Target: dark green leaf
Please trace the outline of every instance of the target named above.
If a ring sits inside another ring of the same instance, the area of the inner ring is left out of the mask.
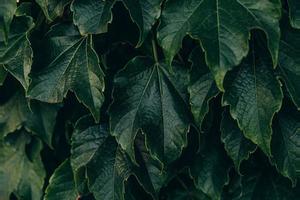
[[[248,159],[251,153],[252,153],[256,150],[256,146],[252,142],[245,138],[242,132],[239,128],[236,122],[231,117],[229,113],[230,112],[225,111],[222,118],[221,125],[221,139],[225,146],[225,149],[228,155],[230,156],[234,163],[236,169],[239,171],[240,165],[242,161]]]
[[[142,130],[146,137],[146,145],[149,149],[151,154],[164,163],[170,163],[180,156],[183,147],[186,146],[187,141],[186,134],[189,129],[190,115],[187,103],[187,92],[186,85],[189,79],[187,70],[177,65],[174,66],[174,72],[168,72],[166,64],[157,64],[151,59],[141,57],[137,57],[128,62],[124,70],[120,71],[115,78],[115,86],[113,95],[114,101],[110,108],[111,133],[117,140],[120,145],[130,156],[134,161],[134,140],[138,131]]]
[[[300,28],[300,1],[296,0],[288,0],[290,16],[290,21],[291,25],[295,28]]]
[[[279,171],[282,175],[291,179],[294,185],[296,184],[297,178],[300,178],[300,159],[299,161],[300,155],[300,113],[295,109],[290,106],[285,106],[282,110],[278,115],[278,120],[274,123],[274,127],[273,131],[274,131],[272,142],[272,153],[276,165]]]
[[[0,6],[0,36],[1,40],[6,41],[7,41],[8,36],[10,29],[10,25],[11,23],[17,7],[16,0],[2,0]]]
[[[42,9],[48,21],[49,20],[51,22],[57,18],[57,17],[61,17],[63,14],[65,6],[72,0],[35,0],[40,6]]]
[[[5,80],[7,75],[7,71],[4,69],[4,65],[0,65],[0,86],[2,86]]]
[[[224,105],[230,105],[230,111],[231,115],[238,123],[238,125],[243,132],[246,138],[250,139],[254,143],[258,145],[267,155],[271,154],[270,150],[271,136],[272,134],[271,125],[274,114],[280,110],[283,96],[280,83],[275,77],[272,68],[272,62],[266,50],[262,46],[263,41],[252,41],[253,46],[249,55],[236,70],[228,75],[224,83],[225,91],[223,98]]]
[[[241,62],[242,58],[246,56],[248,52],[248,45],[249,31],[254,28],[259,28],[265,31],[268,37],[268,44],[272,56],[274,67],[277,63],[277,59],[280,35],[279,24],[278,24],[281,14],[281,5],[280,0],[183,0],[179,1],[175,0],[169,0],[166,4],[165,9],[162,13],[162,18],[158,34],[159,41],[164,50],[166,58],[170,63],[180,48],[182,40],[187,34],[196,39],[201,40],[201,43],[206,53],[206,61],[215,78],[217,84],[220,89],[223,89],[223,81],[225,73]]]
[[[76,200],[76,199],[78,195],[76,191],[73,173],[72,170],[69,160],[66,160],[57,168],[51,177],[49,181],[49,184],[46,190],[46,193],[44,199],[47,200]]]
[[[99,121],[100,116],[100,108],[104,100],[103,92],[104,90],[104,75],[100,67],[99,59],[92,46],[92,36],[81,37],[73,25],[62,24],[54,26],[48,34],[45,43],[47,43],[46,48],[50,51],[47,57],[43,57],[44,63],[46,66],[42,69],[32,74],[32,82],[29,87],[28,94],[29,97],[45,102],[52,103],[61,103],[69,90],[74,92],[79,101],[83,103],[92,113],[96,121]]]
[[[27,90],[29,83],[29,77],[28,75],[31,69],[33,53],[31,48],[29,38],[28,40],[30,30],[34,27],[33,19],[30,17],[24,16],[20,16],[14,18],[12,22],[10,32],[8,36],[8,42],[5,46],[5,41],[0,37],[0,67],[4,67],[8,71],[21,83],[25,90]]]

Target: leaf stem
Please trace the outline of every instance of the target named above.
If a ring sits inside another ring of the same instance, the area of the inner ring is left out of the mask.
[[[154,59],[156,64],[160,63],[159,62],[158,58],[157,47],[154,37],[152,39],[152,46]]]

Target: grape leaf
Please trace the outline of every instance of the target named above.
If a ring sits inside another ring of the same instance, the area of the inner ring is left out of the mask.
[[[28,38],[29,37],[29,33],[34,26],[33,19],[27,16],[18,16],[13,19],[11,26],[10,32],[8,36],[8,41],[6,46],[4,41],[1,37],[0,42],[0,68],[4,67],[8,71],[21,83],[25,90],[27,90],[29,83],[29,73],[31,69],[33,53],[32,51],[30,42]]]
[[[189,59],[192,63],[191,79],[190,84],[188,89],[190,97],[191,110],[195,120],[198,126],[201,127],[202,122],[205,116],[209,110],[209,101],[220,93],[215,83],[212,75],[206,65],[204,61],[204,56],[200,48],[195,48],[192,52]]]
[[[13,132],[23,127],[28,131],[32,132],[40,137],[45,142],[51,147],[52,136],[54,129],[57,112],[60,106],[56,105],[51,105],[39,102],[32,102],[30,109],[29,105],[22,92],[18,92],[13,96],[4,104],[0,106],[0,138],[4,138],[8,134]]]
[[[300,1],[296,0],[288,0],[290,17],[290,22],[292,26],[292,27],[297,28],[299,29],[300,27]]]
[[[237,124],[230,116],[229,112],[224,111],[221,123],[221,139],[225,146],[225,149],[227,153],[231,158],[233,161],[236,169],[239,171],[241,162],[244,160],[248,159],[251,153],[252,153],[256,150],[256,146],[252,142],[245,138],[242,132],[239,128]]]
[[[93,34],[98,34],[107,32],[107,28],[108,24],[112,21],[112,15],[111,10],[115,2],[115,0],[104,0],[106,1],[98,0],[74,0],[71,5],[71,9],[73,13],[73,20],[75,25],[78,26],[79,31],[82,35]]]
[[[44,183],[45,174],[44,169],[38,152],[33,158],[29,159],[25,151],[25,146],[30,142],[30,138],[27,134],[22,132],[17,134],[11,135],[7,138],[7,141],[0,140],[0,185],[1,183],[0,192],[0,200],[9,200],[9,196],[12,192],[21,199],[36,200],[41,200],[43,183]],[[42,150],[41,149],[41,143],[39,143],[38,151]]]
[[[8,35],[10,30],[10,25],[11,23],[17,7],[16,1],[14,0],[2,0],[1,4],[0,5],[0,38],[4,38],[0,40],[7,42]]]
[[[241,62],[242,58],[248,54],[248,45],[249,31],[254,28],[263,29],[268,37],[268,45],[272,56],[274,67],[277,63],[278,51],[278,44],[280,37],[280,31],[278,22],[281,16],[281,5],[280,0],[184,0],[180,1],[174,0],[170,0],[166,2],[165,8],[162,14],[161,22],[158,33],[158,39],[165,53],[166,58],[170,64],[174,56],[180,48],[182,40],[188,33],[192,38],[200,40],[203,47],[206,53],[206,60],[219,88],[223,91],[223,80],[226,73]]]
[[[47,186],[46,193],[44,199],[47,200],[75,200],[78,195],[76,190],[75,185],[72,169],[70,164],[70,160],[69,159],[65,161],[54,171],[49,181],[49,185]]]
[[[278,112],[281,106],[283,95],[279,81],[276,79],[272,69],[272,62],[263,46],[263,41],[257,39],[252,41],[252,48],[249,55],[236,70],[229,74],[224,83],[225,87],[225,92],[223,96],[223,101],[225,105],[230,105],[230,111],[231,115],[238,123],[246,138],[250,139],[254,143],[258,145],[266,154],[270,156],[270,145],[272,132],[271,127],[272,118],[276,112]]]
[[[47,55],[42,56],[43,60],[44,68],[38,70],[32,73],[32,81],[29,88],[27,97],[50,103],[61,103],[69,90],[74,92],[78,100],[84,104],[92,113],[96,121],[99,121],[100,108],[104,100],[103,92],[104,90],[104,75],[100,66],[98,57],[92,46],[92,36],[81,37],[75,28],[75,27],[68,24],[60,24],[53,27],[47,35],[46,43],[44,48],[50,51]]]
[[[272,143],[272,154],[277,168],[282,175],[291,179],[294,185],[296,184],[297,180],[300,176],[300,159],[299,161],[300,155],[300,113],[295,109],[287,105],[286,104],[278,115],[277,123],[274,123]]]
[[[71,164],[75,174],[78,173],[81,168],[85,167],[88,180],[88,184],[89,188],[94,195],[96,199],[124,199],[125,188],[124,183],[131,175],[135,175],[148,191],[152,194],[155,192],[148,176],[144,172],[148,171],[146,170],[139,171],[135,165],[131,161],[129,157],[123,151],[115,141],[115,139],[109,135],[106,125],[94,125],[90,116],[84,116],[78,120],[75,126],[75,130],[72,137],[71,160]]]
[[[51,21],[50,22],[54,21],[57,17],[61,17],[63,14],[65,6],[72,0],[37,0],[35,1],[39,4],[43,11],[45,16],[46,16],[47,20]]]
[[[140,36],[139,41],[137,45],[138,47],[141,46],[144,41],[151,30],[152,27],[160,16],[161,12],[161,7],[162,1],[160,0],[122,0],[129,11],[133,21],[138,25],[140,32]]]
[[[130,156],[134,161],[134,140],[138,131],[142,130],[146,137],[146,145],[149,149],[151,154],[164,163],[170,163],[180,156],[183,147],[186,146],[187,141],[186,134],[189,129],[190,115],[187,102],[187,84],[189,79],[187,70],[178,65],[174,65],[174,73],[168,71],[165,64],[154,63],[152,59],[141,57],[136,57],[128,62],[124,70],[120,71],[115,78],[113,97],[113,103],[110,108],[110,123],[111,133],[117,140],[120,145]]]
[[[287,89],[290,95],[296,106],[300,109],[300,67],[300,30],[292,29],[289,24],[285,23],[282,28],[282,35],[280,43],[279,60],[278,64],[279,74],[286,84]]]

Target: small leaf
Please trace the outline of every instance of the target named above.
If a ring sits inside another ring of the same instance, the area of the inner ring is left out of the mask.
[[[241,61],[248,53],[248,45],[249,31],[254,28],[258,28],[264,30],[268,39],[268,44],[272,57],[274,66],[276,66],[277,62],[280,35],[279,22],[281,15],[281,4],[280,0],[234,0],[230,1],[224,0],[170,0],[166,2],[164,11],[163,11],[158,33],[158,39],[165,53],[166,58],[170,64],[172,60],[180,48],[183,38],[188,34],[193,38],[201,41],[202,46],[206,53],[206,60],[219,88],[223,91],[223,80],[227,71],[238,65]]]
[[[115,77],[113,97],[113,103],[110,108],[111,133],[117,140],[120,145],[130,156],[134,161],[134,140],[138,131],[141,130],[145,135],[147,141],[146,145],[149,149],[153,157],[157,158],[164,163],[170,163],[180,156],[183,147],[186,146],[187,140],[186,135],[189,129],[190,117],[189,108],[187,104],[187,84],[189,79],[187,70],[180,66],[174,64],[174,73],[168,71],[165,64],[156,64],[152,59],[141,57],[136,57],[128,62],[124,69],[118,73]]]
[[[252,142],[245,138],[242,132],[239,128],[237,124],[230,116],[229,112],[225,111],[222,118],[221,125],[221,139],[225,146],[225,149],[228,155],[230,156],[234,163],[235,167],[239,173],[239,171],[241,162],[244,160],[248,159],[251,153],[252,153],[256,150],[256,146]]]
[[[298,28],[299,30],[300,26],[300,1],[296,0],[288,0],[289,7],[290,23],[293,26],[291,27]]]
[[[282,175],[291,179],[294,185],[296,184],[298,178],[300,178],[300,159],[299,161],[300,155],[300,114],[297,110],[290,106],[285,106],[278,115],[278,119],[274,125],[274,132],[272,140],[272,154],[277,168]]]
[[[42,9],[48,21],[49,20],[51,22],[55,20],[57,17],[61,17],[63,14],[65,6],[72,0],[35,0],[40,6]]]
[[[28,38],[29,37],[29,33],[34,26],[33,19],[27,16],[18,16],[13,19],[10,32],[8,36],[8,42],[5,46],[5,41],[0,38],[0,68],[4,67],[8,71],[21,83],[25,90],[29,89],[28,88],[29,82],[29,73],[31,69],[33,53],[32,51],[30,42]]]
[[[225,92],[223,98],[224,105],[230,105],[230,111],[231,115],[238,123],[238,125],[243,132],[246,138],[250,139],[254,143],[258,145],[269,157],[271,153],[270,150],[271,136],[272,134],[271,125],[274,114],[280,110],[283,96],[280,83],[275,76],[272,69],[272,62],[266,51],[262,46],[263,41],[258,41],[258,37],[256,41],[251,42],[253,46],[249,55],[242,63],[241,66],[228,75],[225,81]]]
[[[69,159],[67,159],[56,169],[50,178],[49,183],[47,187],[46,192],[44,199],[45,200],[75,200],[78,195],[76,191],[74,179],[72,170]]]
[[[107,32],[107,28],[108,24],[112,21],[112,14],[111,10],[115,2],[115,0],[74,0],[71,5],[71,9],[73,12],[73,20],[75,25],[78,26],[81,35],[94,34],[98,34]]]
[[[75,28],[76,27],[66,24],[60,24],[53,27],[47,36],[45,49],[50,51],[43,58],[44,68],[32,73],[32,81],[29,88],[27,97],[50,103],[61,103],[69,90],[73,91],[79,101],[83,103],[92,113],[96,121],[99,121],[100,115],[100,109],[104,99],[103,93],[104,89],[104,75],[101,69],[98,56],[92,46],[92,36],[81,37]]]
[[[192,63],[191,78],[191,82],[188,89],[190,97],[191,110],[195,120],[198,126],[201,127],[203,121],[205,117],[209,110],[209,103],[211,99],[219,94],[219,91],[214,81],[213,77],[205,63],[204,59],[204,55],[201,50],[201,48],[197,48],[192,51],[189,59]]]

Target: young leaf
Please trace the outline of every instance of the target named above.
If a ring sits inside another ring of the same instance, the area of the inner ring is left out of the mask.
[[[239,173],[240,167],[240,165],[242,161],[248,159],[251,153],[252,153],[256,150],[256,146],[252,142],[245,138],[242,132],[239,128],[236,122],[231,117],[229,113],[230,112],[224,111],[221,123],[221,139],[225,146],[225,149],[228,155],[230,156],[234,163],[235,167]]]
[[[189,129],[190,115],[187,100],[187,90],[186,85],[189,79],[187,70],[180,66],[174,64],[174,72],[169,72],[166,65],[161,63],[155,63],[151,58],[137,57],[128,62],[124,70],[120,71],[115,77],[113,97],[113,103],[110,108],[110,123],[111,133],[117,140],[120,145],[130,156],[134,161],[134,140],[138,131],[142,130],[146,137],[146,145],[149,149],[151,154],[164,163],[170,163],[180,156],[183,147],[186,146],[187,141],[186,134]]]
[[[0,190],[0,200],[9,200],[9,197],[12,192],[21,199],[40,200],[42,195],[42,191],[45,175],[44,169],[42,164],[41,159],[38,152],[32,159],[29,159],[25,151],[25,147],[30,141],[30,137],[25,133],[22,132],[8,137],[6,141],[0,140],[0,181],[1,185]],[[41,149],[41,142],[37,150],[40,151]]]
[[[107,28],[108,24],[112,21],[112,14],[111,10],[115,2],[115,0],[104,0],[106,1],[100,0],[74,0],[71,5],[71,9],[73,12],[73,20],[75,25],[78,26],[79,32],[80,30],[81,35],[94,34],[98,34],[107,32]]]
[[[29,85],[29,73],[31,69],[33,53],[32,51],[30,42],[28,38],[29,37],[29,33],[34,26],[33,19],[27,16],[18,16],[13,19],[11,26],[10,32],[8,36],[8,41],[6,46],[5,43],[4,38],[0,38],[0,68],[4,67],[8,71],[21,83],[25,90],[27,90]]]
[[[300,1],[296,0],[288,0],[289,7],[290,23],[293,26],[291,27],[298,28],[299,30],[300,26]]]
[[[201,127],[204,118],[209,110],[209,101],[220,93],[215,83],[212,75],[209,70],[204,61],[204,55],[202,52],[201,48],[197,48],[192,51],[189,59],[192,63],[191,78],[191,82],[188,88],[189,93],[190,97],[191,110],[194,118],[198,126]]]
[[[160,16],[161,12],[161,8],[162,0],[122,0],[129,11],[133,21],[138,25],[140,32],[140,36],[139,41],[137,45],[138,47],[141,46],[144,41],[151,30],[152,27]]]
[[[252,41],[253,46],[249,55],[236,70],[229,74],[224,83],[225,87],[225,92],[223,98],[224,105],[230,105],[230,111],[231,115],[238,123],[238,125],[243,132],[246,138],[250,139],[254,143],[258,145],[267,155],[271,155],[270,147],[272,131],[271,129],[271,125],[274,114],[280,110],[283,96],[280,83],[279,82],[274,75],[272,68],[272,63],[266,51],[258,41]]]
[[[55,20],[57,17],[61,17],[63,14],[65,6],[72,0],[37,0],[35,1],[39,4],[43,11],[48,21],[49,20],[51,22]]]
[[[300,114],[297,110],[290,106],[285,106],[282,110],[278,115],[277,123],[274,123],[274,132],[272,140],[272,153],[276,167],[282,175],[291,179],[294,185],[296,184],[298,178],[300,178],[300,159],[299,161],[300,155]]]
[[[287,89],[292,99],[296,106],[300,109],[300,55],[300,30],[292,29],[287,23],[283,25],[282,33],[282,37],[280,43],[279,60],[278,64],[279,74],[285,82]]]
[[[278,22],[281,16],[281,5],[280,0],[188,0],[170,0],[166,2],[165,10],[162,13],[161,23],[159,27],[158,38],[159,42],[164,50],[166,58],[170,63],[180,48],[182,40],[188,33],[193,38],[200,40],[203,47],[206,53],[206,60],[219,88],[223,90],[223,81],[225,73],[241,62],[242,58],[246,56],[248,52],[248,45],[249,31],[254,28],[259,28],[265,31],[268,39],[268,44],[272,57],[274,66],[277,64],[278,44],[280,37],[280,31]]]
[[[96,121],[99,121],[100,116],[100,108],[104,100],[103,92],[104,90],[104,75],[100,67],[99,59],[92,46],[92,36],[81,37],[73,25],[65,24],[60,24],[53,27],[47,35],[46,44],[45,49],[51,51],[43,57],[45,67],[32,74],[32,81],[29,88],[27,97],[50,103],[61,103],[69,90],[74,92],[78,100],[84,104],[92,113]]]
[[[64,161],[55,171],[51,177],[49,181],[49,185],[47,186],[46,193],[44,199],[45,200],[75,200],[78,195],[75,186],[74,178],[69,158],[68,160]]]
[[[25,98],[23,93],[17,92],[14,96],[9,99],[9,101],[2,105],[0,105],[0,139],[5,137],[6,135],[15,131],[23,127],[30,132],[32,132],[37,135],[45,142],[51,147],[52,136],[54,129],[55,121],[58,109],[61,107],[57,105],[51,105],[39,102],[33,102],[30,109],[28,105],[28,101]]]
[[[3,0],[1,1],[0,10],[0,38],[4,38],[0,40],[7,42],[8,35],[10,30],[10,25],[11,23],[17,7],[16,0]]]

